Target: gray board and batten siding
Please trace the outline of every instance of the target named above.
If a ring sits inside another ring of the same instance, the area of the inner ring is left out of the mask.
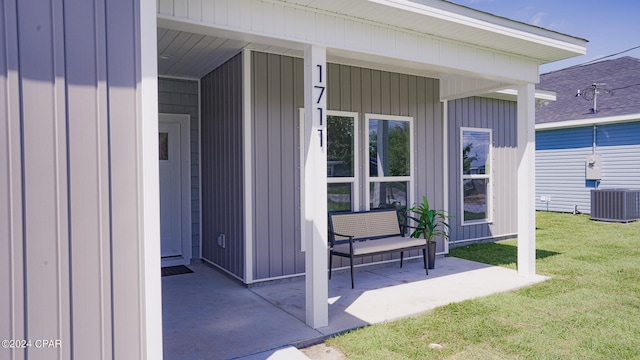
[[[4,1],[0,7],[0,116],[0,277],[0,339],[53,339],[61,341],[62,346],[50,349],[1,349],[2,358],[102,358],[145,358],[148,339],[145,334],[152,319],[144,317],[149,280],[145,273],[143,166],[141,160],[143,118],[147,108],[140,105],[143,91],[140,46],[140,1],[95,3],[79,1],[70,6],[57,1],[44,6],[37,0]]]
[[[242,280],[246,279],[244,272],[245,251],[244,218],[244,156],[243,142],[242,53],[234,57],[201,79],[201,122],[202,142],[201,146],[202,196],[202,259],[220,267]],[[224,243],[219,243],[218,239],[224,233]]]
[[[591,214],[591,190],[598,188],[605,189],[640,189],[640,129],[640,119],[636,121],[596,125],[594,150],[594,125],[570,128],[536,130],[536,210],[547,210],[547,202],[541,200],[541,196],[550,196],[551,200],[548,204],[548,211],[573,212],[576,205],[578,212]],[[586,179],[586,160],[595,151],[600,156],[601,178],[599,182]]]
[[[203,230],[202,237],[203,259],[219,266],[243,280],[249,278],[244,274],[245,248],[243,196],[243,151],[251,151],[252,165],[252,196],[253,281],[260,281],[304,273],[304,254],[300,250],[299,109],[303,107],[303,59],[257,52],[251,52],[251,143],[243,147],[242,120],[242,54],[238,55],[202,79],[202,156]],[[514,236],[516,232],[514,199],[516,194],[516,102],[482,98],[471,98],[449,102],[448,150],[449,158],[449,210],[453,216],[451,233],[453,241]],[[442,107],[439,98],[439,82],[434,79],[329,63],[328,74],[327,106],[329,110],[356,112],[363,130],[365,113],[414,117],[414,200],[427,194],[433,207],[444,208]],[[460,127],[493,128],[493,197],[491,201],[493,218],[491,223],[461,226],[459,220],[461,188],[460,183]],[[358,264],[397,259],[399,255],[391,254],[355,260]],[[363,209],[368,195],[361,178],[358,208]],[[347,260],[335,258],[334,267],[348,267]],[[226,247],[219,246],[217,240],[220,234],[226,234]],[[364,163],[366,155],[360,149],[358,153],[360,165]],[[359,142],[364,145],[367,136],[361,129]],[[439,242],[439,252],[445,249]],[[411,256],[420,256],[416,250]]]
[[[480,97],[471,97],[448,102],[449,175],[449,212],[453,217],[450,222],[451,227],[450,237],[451,243],[475,240],[488,240],[498,238],[515,237],[517,232],[517,212],[515,200],[517,196],[517,103],[513,101],[502,100]],[[492,129],[493,149],[491,180],[492,195],[489,202],[492,214],[492,222],[462,226],[463,215],[461,207],[462,192],[461,181],[461,156],[460,127]]]
[[[168,78],[159,77],[158,82],[158,112],[170,114],[190,114],[190,146],[191,182],[190,189],[191,193],[192,245],[192,261],[196,261],[199,257],[200,251],[200,178],[199,154],[200,152],[199,141],[199,82],[195,80]]]
[[[254,225],[253,230],[254,280],[261,280],[304,273],[304,253],[300,252],[299,183],[299,109],[304,106],[303,77],[303,59],[257,52],[252,52],[252,59],[252,142],[253,173]],[[434,79],[341,65],[328,64],[327,110],[358,112],[360,129],[364,129],[364,113],[409,116],[414,117],[415,167],[414,189],[418,200],[424,194],[430,198],[433,206],[443,207],[443,160],[442,110],[439,98],[439,83]],[[357,263],[396,259],[400,256],[396,254],[359,259]],[[335,267],[348,266],[348,262],[340,258],[334,258]],[[365,162],[365,154],[359,150],[360,164]],[[365,190],[361,183],[361,199],[366,199]],[[360,133],[360,144],[364,144],[366,134]],[[420,255],[416,250],[411,256]]]
[[[303,84],[303,59],[253,52],[251,56],[252,142],[251,146],[253,175],[253,231],[253,279],[258,280],[304,273],[304,254],[300,250],[300,241],[299,152],[298,109],[303,106],[304,99]]]

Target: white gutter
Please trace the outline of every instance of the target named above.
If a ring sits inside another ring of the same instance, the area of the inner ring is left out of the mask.
[[[640,112],[635,114],[623,115],[590,119],[580,119],[563,121],[546,123],[537,124],[535,127],[536,130],[547,130],[565,128],[588,126],[602,124],[619,123],[623,122],[636,121],[640,120]]]
[[[476,10],[455,4],[447,3],[438,4],[444,8],[449,5],[450,9],[437,8],[435,3],[431,6],[421,3],[408,0],[368,0],[370,2],[418,14],[455,23],[482,31],[504,35],[509,37],[582,54],[586,54],[586,49],[583,43],[587,40],[573,36],[556,32]],[[464,15],[457,9],[468,9],[469,15]]]

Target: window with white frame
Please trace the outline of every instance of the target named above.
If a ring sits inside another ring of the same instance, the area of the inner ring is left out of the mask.
[[[366,184],[368,191],[367,209],[386,208],[402,209],[413,203],[412,194],[413,145],[412,126],[413,118],[409,117],[368,114],[365,114],[366,137],[367,141],[366,148],[369,154],[365,165],[366,179]]]
[[[356,152],[358,145],[357,137],[358,131],[357,113],[334,111],[327,111],[327,181],[328,211],[355,211],[358,203],[358,195],[357,176],[358,168]]]
[[[461,128],[461,146],[460,150],[461,158],[461,173],[462,195],[461,217],[463,225],[467,224],[491,222],[491,174],[492,170],[491,166],[492,152],[492,129],[470,128]]]

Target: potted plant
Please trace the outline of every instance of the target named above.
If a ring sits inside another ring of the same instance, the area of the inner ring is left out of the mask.
[[[449,225],[447,221],[450,217],[442,210],[431,209],[427,198],[423,195],[421,204],[416,204],[408,210],[414,216],[408,215],[407,217],[415,222],[415,226],[409,226],[416,229],[409,235],[414,238],[424,237],[427,243],[428,255],[428,269],[433,269],[435,265],[436,244],[435,237],[443,237],[445,241],[449,239],[448,231]]]

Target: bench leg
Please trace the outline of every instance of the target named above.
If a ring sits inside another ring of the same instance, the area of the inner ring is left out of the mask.
[[[426,275],[428,275],[427,257],[427,252],[426,248],[424,249],[422,249],[423,255],[424,268],[426,269]]]
[[[330,251],[329,256],[330,257],[329,262],[329,280],[331,279],[332,269],[332,262],[333,256],[332,251]]]
[[[350,263],[351,277],[352,289],[354,289],[354,272],[353,257],[350,258]]]
[[[400,253],[400,266],[402,269],[403,265],[403,256],[404,252],[402,250]]]

